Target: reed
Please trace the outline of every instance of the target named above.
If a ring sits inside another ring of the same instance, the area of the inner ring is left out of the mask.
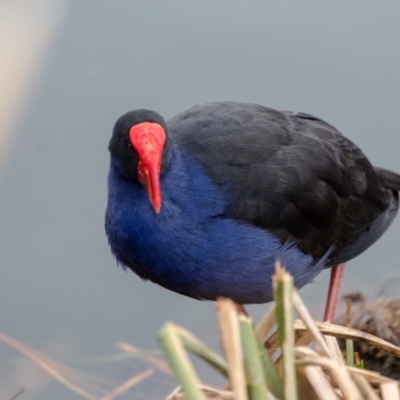
[[[363,368],[357,353],[354,352],[353,341],[361,342],[391,354],[396,357],[400,357],[400,348],[373,335],[350,328],[313,320],[293,285],[293,278],[277,263],[274,279],[274,304],[256,328],[250,318],[239,311],[237,305],[228,299],[220,298],[217,303],[217,314],[223,358],[209,348],[192,334],[183,328],[172,323],[165,324],[158,335],[161,346],[180,386],[166,399],[171,400],[195,399],[233,400],[297,400],[337,399],[360,400],[365,399],[376,400],[380,399],[391,400],[400,399],[400,382]],[[187,351],[195,354],[208,363],[228,380],[224,388],[217,388],[205,385],[200,380],[188,357]],[[338,339],[345,339],[347,344],[344,358],[338,344]]]

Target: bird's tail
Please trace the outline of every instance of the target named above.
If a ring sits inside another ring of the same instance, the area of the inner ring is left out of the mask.
[[[386,187],[389,189],[396,191],[400,191],[400,175],[396,173],[380,168],[375,167],[375,170],[380,178],[384,181]]]

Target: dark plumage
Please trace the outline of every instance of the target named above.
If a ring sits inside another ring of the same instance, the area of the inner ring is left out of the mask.
[[[196,106],[175,116],[167,123],[154,111],[140,110],[127,113],[117,121],[110,144],[111,160],[106,228],[111,248],[118,261],[145,279],[149,279],[179,293],[203,299],[214,299],[221,294],[241,303],[258,303],[270,301],[272,296],[271,279],[275,261],[278,257],[292,274],[298,287],[310,282],[322,269],[350,260],[364,251],[378,239],[393,221],[399,206],[400,176],[384,169],[374,168],[360,149],[332,126],[310,114],[283,112],[252,104],[224,102]],[[130,127],[143,122],[151,122],[161,125],[167,134],[161,160],[160,178],[163,200],[160,214],[155,214],[145,190],[138,180],[139,156],[128,140]]]

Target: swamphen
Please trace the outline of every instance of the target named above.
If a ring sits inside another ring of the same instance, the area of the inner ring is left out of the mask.
[[[108,182],[108,201],[105,226],[112,252],[120,264],[132,270],[143,279],[152,281],[168,289],[194,298],[214,300],[219,296],[226,296],[241,304],[270,302],[273,295],[271,278],[278,258],[294,278],[296,287],[300,288],[311,281],[325,268],[332,267],[352,259],[370,247],[387,229],[395,217],[399,206],[400,175],[373,166],[359,148],[331,125],[309,114],[278,111],[258,105],[230,102],[220,102],[196,106],[177,115],[167,122],[156,112],[142,109],[126,113],[116,121],[109,147],[111,161]]]

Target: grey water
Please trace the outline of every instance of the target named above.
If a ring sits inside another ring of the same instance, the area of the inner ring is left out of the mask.
[[[157,350],[156,333],[165,321],[172,320],[192,330],[212,347],[218,348],[214,304],[192,300],[167,291],[118,268],[108,248],[103,226],[108,164],[107,146],[113,124],[122,113],[135,108],[155,109],[167,118],[190,106],[208,101],[227,100],[259,103],[274,108],[308,112],[327,120],[362,148],[375,165],[400,172],[400,73],[400,2],[351,1],[321,2],[316,0],[279,2],[226,0],[193,2],[176,0],[166,2],[121,0],[113,2],[88,0],[71,3],[40,82],[16,133],[16,145],[0,183],[0,331],[68,365],[121,381],[147,368],[137,360],[126,363],[80,365],[79,360],[116,352],[114,342],[125,340],[145,350]],[[342,291],[361,290],[373,297],[388,283],[398,289],[399,268],[400,216],[380,241],[348,265]],[[0,394],[6,399],[28,384],[22,399],[70,399],[79,397],[57,383],[48,380],[37,370],[26,367],[19,355],[0,343]],[[174,385],[161,375],[155,375],[120,398],[158,399],[167,394]],[[328,271],[300,292],[317,318],[321,316],[327,285]],[[20,377],[25,367],[35,379],[46,381],[39,391],[28,391],[31,380]],[[249,311],[259,318],[268,306],[251,306]]]

